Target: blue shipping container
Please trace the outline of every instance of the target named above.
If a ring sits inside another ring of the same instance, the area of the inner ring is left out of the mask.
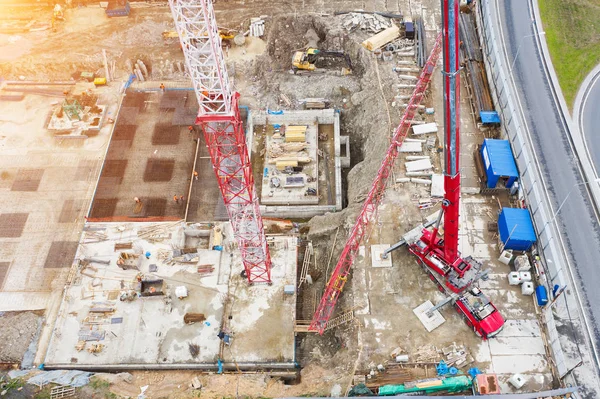
[[[536,235],[529,211],[525,209],[515,208],[503,208],[498,220],[498,226],[500,238],[504,244],[504,249],[509,249],[521,251],[528,251],[536,241]]]
[[[545,286],[538,286],[535,291],[536,295],[537,302],[539,306],[545,306],[548,302],[548,298],[547,291]]]
[[[496,188],[498,182],[501,178],[505,179],[505,187],[510,189],[519,176],[515,161],[508,140],[484,139],[481,149],[481,155],[484,165],[487,181],[486,186],[489,188]]]

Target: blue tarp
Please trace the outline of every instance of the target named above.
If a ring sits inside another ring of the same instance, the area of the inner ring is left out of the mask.
[[[515,208],[503,208],[498,220],[498,226],[500,238],[504,245],[504,249],[509,249],[521,251],[528,251],[536,241],[536,235],[529,211],[525,209]]]
[[[486,186],[489,188],[496,188],[498,181],[501,177],[506,178],[505,187],[510,189],[518,177],[518,172],[514,158],[508,140],[485,139],[481,148],[481,154],[487,178]]]
[[[485,124],[500,124],[501,122],[500,118],[497,112],[493,111],[480,111],[480,118],[482,123]]]

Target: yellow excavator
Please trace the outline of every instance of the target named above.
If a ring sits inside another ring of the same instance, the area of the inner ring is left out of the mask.
[[[314,71],[318,69],[330,67],[334,59],[340,60],[340,58],[344,60],[346,66],[342,68],[342,75],[347,75],[352,73],[352,64],[349,56],[342,51],[329,51],[313,48],[309,48],[303,51],[295,51],[292,60],[292,69],[295,74],[301,70],[310,71]]]
[[[230,42],[240,33],[234,30],[225,28],[218,28],[219,35],[224,43],[230,44]],[[179,37],[177,31],[172,30],[162,32],[162,36],[165,41],[168,41],[172,39],[178,39]]]

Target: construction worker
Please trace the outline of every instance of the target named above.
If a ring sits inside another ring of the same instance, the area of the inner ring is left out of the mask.
[[[176,203],[179,203],[179,199],[177,195],[175,195],[174,194],[173,199]]]
[[[194,180],[198,181],[198,172],[194,170],[193,174],[194,178]]]
[[[160,90],[164,93],[166,89],[165,90],[165,86],[164,83],[161,83],[159,87],[160,87]]]
[[[134,197],[134,200],[136,204],[137,204],[141,203],[140,199],[138,197]]]
[[[182,203],[182,205],[184,201],[184,197],[182,194],[179,198],[179,199]]]
[[[191,124],[189,127],[188,125],[188,129],[191,135],[192,134],[194,133],[194,128]]]

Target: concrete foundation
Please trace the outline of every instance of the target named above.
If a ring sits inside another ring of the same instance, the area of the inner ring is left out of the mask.
[[[260,192],[261,214],[266,217],[307,218],[328,212],[334,212],[342,209],[342,189],[341,168],[350,166],[350,148],[348,138],[340,136],[339,114],[333,108],[324,110],[309,110],[285,111],[281,114],[253,113],[247,131],[252,140],[253,164],[255,180]],[[311,162],[301,163],[302,170],[290,175],[277,169],[269,155],[269,147],[273,142],[274,125],[288,126],[293,125],[303,125],[307,126],[305,155],[311,158]],[[298,187],[291,187],[284,182],[290,177],[302,178],[304,183]],[[311,194],[306,193],[308,188],[314,190]],[[273,183],[279,181],[280,187]]]
[[[67,286],[45,361],[47,368],[72,368],[96,370],[139,368],[183,368],[216,369],[218,359],[227,367],[244,369],[269,368],[292,368],[295,361],[294,334],[296,295],[284,293],[284,285],[296,285],[296,237],[279,236],[270,238],[273,284],[249,286],[245,278],[241,277],[242,265],[229,223],[213,226],[179,222],[154,224],[142,223],[129,224],[99,223],[88,224],[79,247],[70,282]],[[211,250],[215,226],[224,230],[223,251]],[[201,315],[194,323],[185,324],[184,316],[191,313]],[[123,252],[134,257],[120,266],[116,264]],[[89,350],[96,344],[104,345],[96,354]],[[177,287],[185,287],[188,295],[182,298]],[[221,331],[227,339],[218,336]]]

